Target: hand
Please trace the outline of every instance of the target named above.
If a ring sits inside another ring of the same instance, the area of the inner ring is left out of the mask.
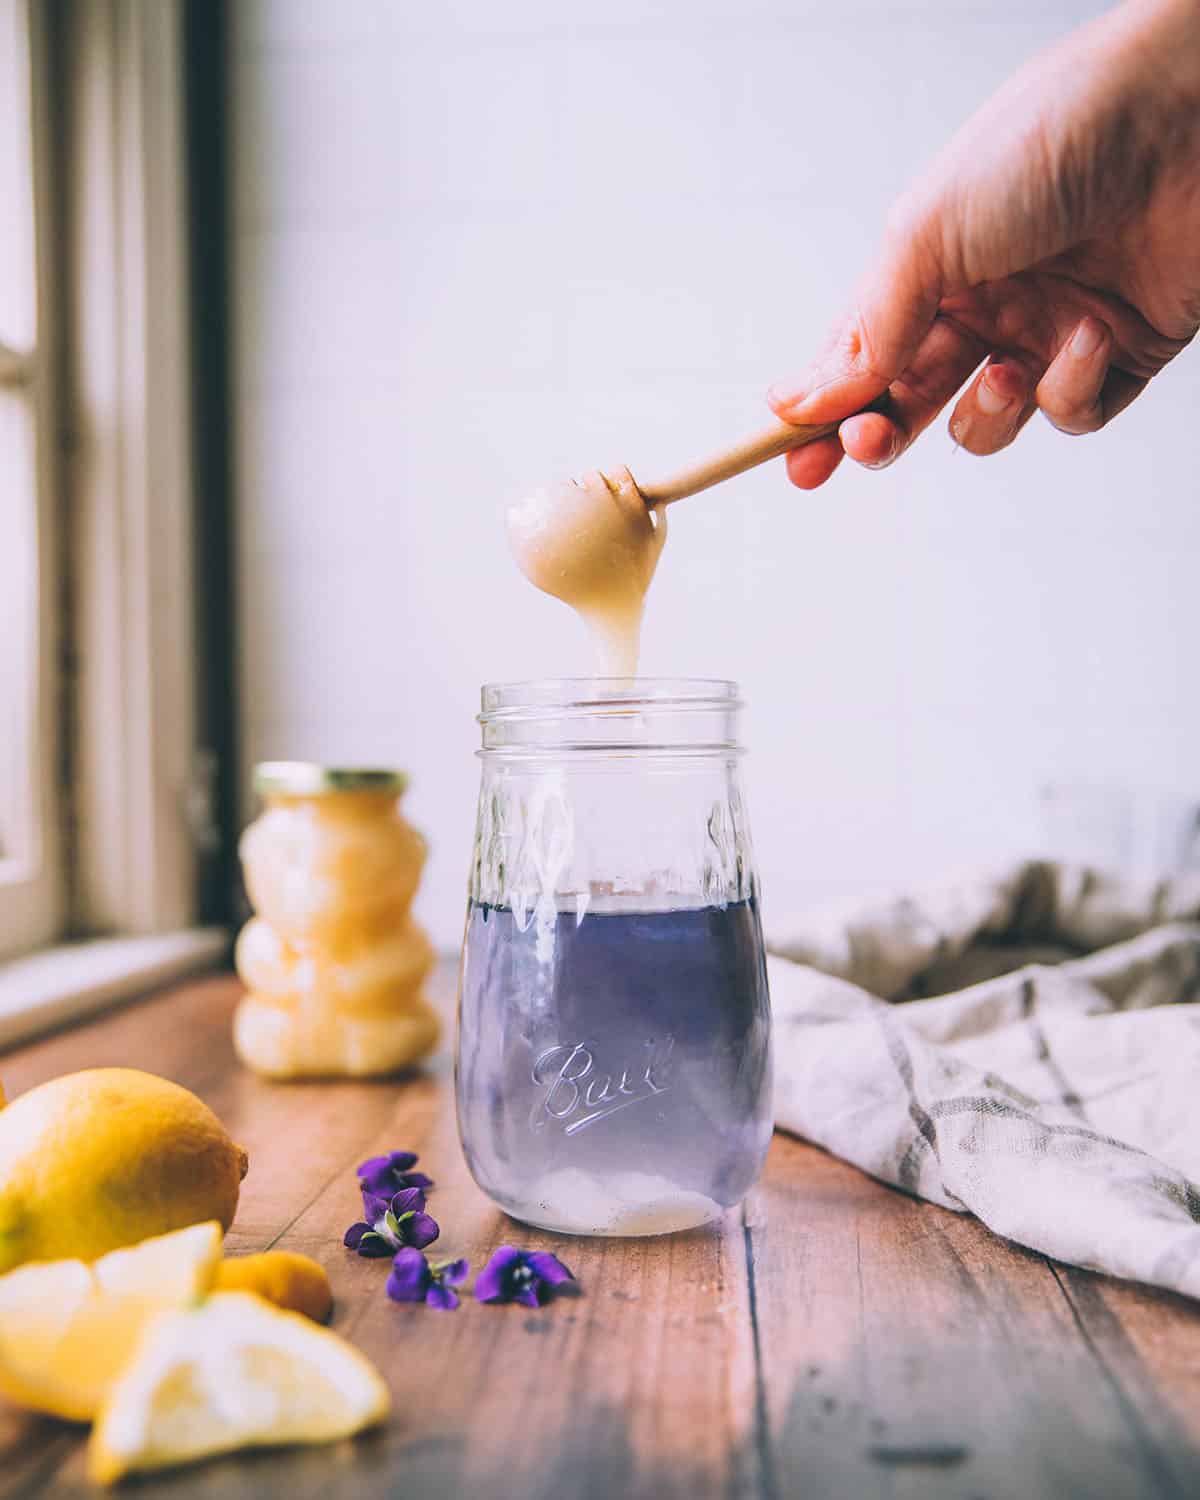
[[[880,255],[817,363],[800,381],[773,385],[768,400],[783,420],[816,424],[848,416],[887,389],[890,413],[849,416],[835,436],[788,454],[788,475],[800,488],[814,488],[828,480],[845,453],[870,468],[884,467],[906,450],[983,360],[983,368],[960,398],[949,421],[952,437],[972,454],[993,454],[1011,443],[1037,407],[1066,434],[1093,433],[1125,408],[1200,326],[1200,4],[1195,0],[1131,0],[1025,66],[978,112],[892,212]]]

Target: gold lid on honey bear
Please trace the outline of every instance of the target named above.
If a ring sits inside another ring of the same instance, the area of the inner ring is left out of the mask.
[[[408,785],[407,774],[397,769],[372,767],[333,767],[305,761],[262,761],[254,769],[254,789],[261,796],[283,795],[312,796],[340,792],[371,791],[401,795]]]

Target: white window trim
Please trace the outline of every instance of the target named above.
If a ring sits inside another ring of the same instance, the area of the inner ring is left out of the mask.
[[[29,42],[35,227],[36,343],[31,357],[19,351],[5,361],[5,383],[26,387],[34,414],[36,510],[32,525],[36,551],[36,606],[28,622],[30,657],[36,664],[27,701],[19,707],[19,738],[24,774],[36,800],[14,856],[0,861],[0,954],[44,943],[61,931],[66,909],[61,851],[61,809],[55,792],[59,756],[60,562],[56,364],[59,285],[55,274],[53,194],[48,148],[51,121],[44,7],[27,0],[25,11]]]
[[[0,1050],[212,967],[228,953],[229,935],[221,929],[200,929],[136,937],[91,939],[49,947],[0,965]]]
[[[67,203],[66,274],[61,288],[66,324],[65,400],[50,409],[69,414],[57,471],[63,481],[77,676],[66,685],[72,806],[67,913],[70,931],[104,935],[52,946],[0,964],[0,1048],[216,963],[229,949],[223,929],[195,929],[197,856],[189,815],[195,736],[193,520],[182,0],[66,0],[59,11],[69,134],[61,159],[70,165],[58,199]],[[58,649],[42,650],[46,745],[54,745],[61,684]],[[41,593],[43,642],[57,641],[62,599],[52,586]],[[52,549],[59,540],[47,525],[41,544]],[[46,775],[54,775],[58,756],[46,754]],[[48,142],[46,117],[35,135]]]
[[[66,7],[73,128],[66,157],[72,164],[68,293],[73,417],[69,472],[78,664],[73,771],[77,835],[74,918],[84,931],[142,935],[181,929],[194,921],[197,859],[187,813],[195,734],[191,464],[182,5],[178,0],[76,0]]]

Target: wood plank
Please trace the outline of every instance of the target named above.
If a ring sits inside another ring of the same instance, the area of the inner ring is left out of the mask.
[[[150,1069],[194,1089],[209,1089],[230,1066],[229,1019],[236,996],[228,976],[222,975],[187,983],[158,996],[122,1005],[89,1019],[86,1023],[55,1032],[0,1054],[0,1077],[10,1098],[50,1078],[86,1067],[129,1066]]]
[[[1147,1471],[1153,1473],[1157,1493],[1197,1495],[1200,1488],[1200,1310],[1190,1300],[1156,1289],[1122,1282],[1073,1267],[1055,1265],[1053,1270],[1077,1324],[1140,1442]]]
[[[1200,1311],[1182,1300],[1056,1266],[996,1239],[974,1221],[907,1199],[812,1148],[779,1136],[747,1210],[711,1230],[654,1241],[580,1240],[521,1229],[497,1211],[471,1182],[457,1142],[447,1044],[427,1070],[393,1083],[268,1084],[238,1067],[229,1040],[236,981],[220,976],[0,1056],[0,1075],[11,1094],[76,1067],[118,1063],[152,1069],[200,1092],[248,1149],[252,1161],[230,1247],[249,1251],[275,1242],[313,1254],[328,1267],[337,1300],[334,1324],[375,1359],[393,1389],[397,1414],[384,1431],[333,1448],[231,1458],[139,1483],[139,1496],[337,1498],[409,1490],[430,1498],[480,1492],[492,1500],[704,1496],[873,1500],[877,1497],[1175,1497],[1200,1491]],[[501,1241],[555,1249],[580,1276],[584,1295],[536,1311],[466,1305],[451,1315],[389,1303],[382,1291],[387,1267],[344,1252],[340,1235],[359,1210],[353,1167],[363,1156],[398,1146],[416,1150],[439,1183],[430,1203],[444,1227],[438,1251],[468,1255],[476,1269]],[[0,1415],[0,1498],[88,1496],[78,1430],[4,1410]],[[436,991],[449,1004],[453,970],[442,968]]]
[[[1002,1241],[976,1222],[882,1187],[811,1147],[777,1138],[768,1172],[748,1205],[758,1339],[773,1464],[771,1493],[862,1497],[952,1497],[1105,1496],[1107,1500],[1196,1494],[1200,1479],[1196,1450],[1181,1443],[1170,1464],[1161,1461],[1141,1415],[1157,1383],[1170,1377],[1164,1361],[1147,1359],[1143,1386],[1121,1395],[1086,1338],[1045,1259]],[[1173,1338],[1191,1340],[1200,1322],[1196,1309],[1181,1305],[1172,1311]]]
[[[361,1144],[393,1114],[397,1088],[396,1082],[272,1083],[257,1078],[239,1065],[231,1047],[231,1017],[240,989],[229,976],[220,976],[179,987],[169,998],[127,1006],[88,1026],[63,1032],[0,1059],[0,1078],[11,1096],[49,1078],[84,1067],[125,1066],[147,1069],[190,1088],[206,1101],[249,1154],[250,1166],[229,1244],[236,1251],[266,1248],[339,1169],[360,1159]]]
[[[444,1453],[454,1451],[462,1480],[494,1496],[610,1495],[615,1490],[657,1496],[755,1492],[739,1464],[739,1432],[752,1410],[753,1374],[741,1238],[735,1213],[718,1229],[643,1242],[580,1239],[527,1230],[508,1221],[470,1182],[450,1108],[407,1116],[402,1137],[380,1135],[370,1149],[417,1148],[439,1182],[430,1203],[444,1225],[443,1254],[467,1256],[477,1270],[501,1242],[555,1250],[579,1277],[584,1295],[540,1311],[470,1306],[444,1317],[386,1303],[380,1266],[354,1259],[343,1273],[354,1278],[355,1293],[344,1305],[343,1327],[390,1375],[399,1410],[418,1413],[424,1445],[412,1451],[402,1429],[395,1434],[399,1462],[422,1490],[445,1481]],[[333,1243],[356,1206],[352,1182],[333,1183],[284,1238],[283,1244]],[[426,1343],[419,1360],[396,1359],[396,1349]]]
[[[230,1246],[249,1250],[274,1242],[315,1255],[328,1268],[337,1298],[334,1325],[366,1350],[390,1381],[398,1414],[385,1431],[351,1445],[251,1459],[233,1458],[139,1484],[139,1494],[348,1496],[402,1482],[427,1496],[455,1495],[467,1484],[492,1497],[632,1496],[757,1495],[758,1457],[751,1435],[755,1390],[742,1232],[736,1212],[717,1228],[650,1242],[583,1240],[524,1230],[501,1214],[471,1182],[458,1143],[446,1046],[428,1070],[398,1084],[269,1084],[237,1067],[227,1038],[236,985],[223,979],[186,987],[171,998],[107,1017],[103,1039],[65,1032],[13,1058],[14,1090],[84,1063],[115,1062],[151,1068],[203,1093],[252,1158]],[[383,1292],[387,1263],[365,1261],[343,1250],[340,1236],[360,1210],[353,1167],[365,1155],[400,1147],[416,1150],[439,1185],[430,1203],[442,1223],[445,1254],[466,1254],[477,1270],[500,1242],[556,1250],[580,1278],[584,1294],[535,1312],[467,1304],[450,1315],[390,1303]],[[81,1455],[72,1446],[47,1496],[86,1494]],[[16,1434],[9,1448],[27,1452],[29,1437]],[[445,1004],[452,976],[443,970],[439,990]],[[22,1492],[0,1479],[0,1496]]]
[[[0,1058],[0,1077],[11,1097],[49,1078],[87,1066],[127,1066],[145,1068],[193,1090],[203,1097],[248,1151],[251,1163],[228,1244],[235,1254],[268,1247],[340,1169],[352,1173],[363,1142],[383,1125],[394,1110],[397,1084],[271,1084],[242,1070],[231,1048],[231,1016],[241,989],[231,976],[223,975],[178,987],[167,995],[119,1008],[89,1024],[50,1036]],[[66,1462],[53,1487],[37,1493],[88,1494],[81,1458],[82,1434],[57,1424],[47,1424],[59,1462]],[[0,1428],[0,1496],[24,1494],[24,1473],[11,1464],[31,1443],[28,1428]],[[319,1247],[322,1264],[331,1262],[330,1246]]]

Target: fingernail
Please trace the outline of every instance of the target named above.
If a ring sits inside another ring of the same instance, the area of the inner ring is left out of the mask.
[[[994,365],[987,369],[977,389],[976,403],[980,411],[986,415],[995,416],[1013,405],[1021,393],[1021,385],[1019,377],[1005,365]]]
[[[995,390],[989,379],[985,377],[981,382],[977,390],[976,403],[980,411],[987,415],[995,415],[1001,412],[1010,405],[1010,398]]]
[[[1104,338],[1104,326],[1097,320],[1088,316],[1078,325],[1069,342],[1069,349],[1072,356],[1080,360],[1088,360],[1099,350]]]
[[[866,462],[864,466],[873,470],[884,469],[894,462],[900,451],[899,435],[894,431],[889,440],[889,445],[887,451],[877,459]]]

